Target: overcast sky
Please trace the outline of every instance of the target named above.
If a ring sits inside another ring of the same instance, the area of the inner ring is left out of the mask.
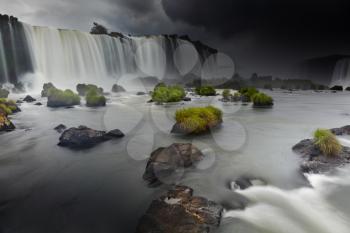
[[[239,71],[245,74],[256,71],[262,73],[269,74],[284,75],[288,67],[305,58],[320,56],[337,53],[350,53],[350,31],[349,27],[350,17],[350,0],[203,0],[44,0],[0,0],[0,13],[15,15],[22,21],[35,25],[40,25],[84,30],[89,31],[93,22],[98,22],[105,25],[112,31],[118,31],[129,34],[188,34],[195,39],[199,39],[229,55],[234,59]]]

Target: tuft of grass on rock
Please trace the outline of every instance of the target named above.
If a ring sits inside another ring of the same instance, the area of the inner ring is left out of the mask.
[[[205,132],[214,127],[222,123],[222,111],[219,109],[212,106],[205,107],[195,107],[180,109],[176,111],[175,115],[175,119],[178,125],[182,131],[191,134],[197,134]]]
[[[152,95],[152,99],[154,102],[161,103],[178,102],[182,100],[186,95],[184,88],[178,85],[172,86],[166,86],[165,84],[161,83],[155,87],[153,92]]]
[[[105,106],[106,104],[106,98],[94,89],[92,89],[88,91],[86,95],[86,104],[88,107],[92,107]]]
[[[319,148],[322,153],[327,156],[338,156],[342,150],[342,146],[339,142],[335,135],[329,130],[325,129],[317,129],[314,133],[314,141],[315,145]]]
[[[198,95],[203,96],[216,96],[216,91],[214,87],[210,86],[200,86],[202,87],[198,87],[195,89],[195,93]]]
[[[269,107],[273,105],[273,98],[268,95],[267,95],[263,93],[258,93],[252,96],[253,106],[256,107]]]

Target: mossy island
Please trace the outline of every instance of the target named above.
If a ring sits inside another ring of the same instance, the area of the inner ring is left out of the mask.
[[[68,89],[64,91],[56,88],[50,88],[47,93],[48,97],[47,106],[50,107],[70,107],[76,105],[80,105],[80,99],[79,95],[75,94],[73,91]]]
[[[161,84],[156,85],[152,93],[152,101],[158,103],[166,103],[177,102],[181,101],[186,97],[186,93],[183,87],[178,85],[170,86],[165,85],[164,83],[159,83]]]
[[[95,107],[106,106],[106,98],[102,95],[95,89],[92,89],[88,91],[86,95],[86,105],[89,107]]]
[[[206,85],[208,86],[203,86],[195,88],[195,92],[197,95],[204,96],[216,96],[217,93],[216,92],[215,88],[212,86]]]
[[[273,105],[273,98],[268,95],[264,93],[257,93],[252,96],[253,107],[257,108],[261,108],[272,107]]]
[[[222,117],[222,111],[216,107],[210,106],[205,107],[192,107],[188,108],[178,109],[175,114],[175,118],[176,122],[171,131],[171,133],[188,135],[191,134],[199,134],[207,132],[212,129],[218,126],[223,122]]]

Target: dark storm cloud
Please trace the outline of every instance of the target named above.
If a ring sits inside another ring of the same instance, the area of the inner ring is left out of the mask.
[[[306,34],[330,32],[340,33],[344,31],[348,31],[346,27],[350,19],[349,9],[350,3],[348,0],[255,0],[219,0],[215,1],[209,0],[163,0],[162,3],[165,11],[170,18],[176,21],[182,21],[196,26],[203,27],[209,31],[213,32],[217,32],[223,35],[232,35],[247,30],[266,30],[270,32],[281,31],[300,33]]]

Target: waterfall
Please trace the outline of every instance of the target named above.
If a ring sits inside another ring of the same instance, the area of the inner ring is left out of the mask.
[[[0,68],[1,82],[16,82],[22,79],[25,74],[31,73],[37,79],[47,82],[59,83],[64,82],[76,83],[80,82],[101,83],[105,81],[115,81],[124,76],[132,75],[139,77],[157,77],[158,79],[169,78],[170,74],[180,75],[174,64],[174,53],[179,45],[186,43],[193,47],[198,54],[198,59],[193,66],[203,63],[205,58],[216,52],[212,49],[198,42],[193,42],[187,37],[180,38],[174,35],[144,36],[127,36],[117,33],[113,35],[97,35],[75,30],[58,29],[54,28],[33,26],[19,22],[15,19],[1,16],[0,21]],[[187,57],[185,52],[182,56]]]
[[[344,87],[349,87],[350,85],[350,60],[348,57],[347,59],[343,59],[338,61],[335,66],[332,78],[331,85],[332,86],[339,85]]]

